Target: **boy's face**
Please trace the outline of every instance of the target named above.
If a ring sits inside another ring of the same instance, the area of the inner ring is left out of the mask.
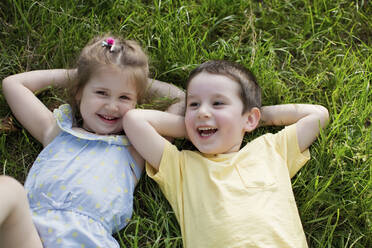
[[[203,72],[193,78],[188,87],[186,112],[185,117],[186,128],[188,136],[192,142],[201,153],[212,154],[229,153],[239,151],[244,134],[247,130],[247,114],[242,114],[243,104],[239,96],[240,90],[240,84],[225,76]]]

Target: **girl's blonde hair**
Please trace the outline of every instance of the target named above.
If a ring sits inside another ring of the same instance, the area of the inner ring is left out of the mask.
[[[108,67],[129,73],[130,77],[136,82],[137,98],[140,103],[146,89],[149,71],[148,58],[137,42],[132,40],[125,40],[121,38],[110,35],[94,37],[83,49],[77,61],[77,79],[72,83],[68,89],[70,98],[69,102],[79,123],[81,120],[81,115],[79,109],[79,105],[75,98],[79,91],[83,89],[94,73],[103,67]]]

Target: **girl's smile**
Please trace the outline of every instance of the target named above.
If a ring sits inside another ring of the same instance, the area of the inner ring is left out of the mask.
[[[113,124],[114,123],[118,120],[120,119],[118,117],[114,117],[108,116],[97,114],[102,120],[103,121],[109,124]]]
[[[77,94],[77,99],[80,103],[80,110],[83,120],[83,128],[91,132],[103,135],[120,133],[123,130],[122,125],[122,118],[128,110],[133,109],[137,102],[137,92],[136,85],[129,72],[120,72],[115,69],[101,69],[94,73],[84,88]]]

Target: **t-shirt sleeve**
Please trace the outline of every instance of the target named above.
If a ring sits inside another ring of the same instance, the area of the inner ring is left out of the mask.
[[[146,162],[146,171],[149,177],[156,181],[175,212],[176,215],[178,215],[179,211],[177,202],[178,203],[182,194],[182,170],[181,159],[182,153],[177,149],[178,148],[167,141],[163,152],[158,171],[154,170],[151,165]]]
[[[284,129],[275,134],[275,138],[276,146],[278,151],[286,162],[291,178],[299,171],[310,158],[310,154],[309,149],[307,149],[301,153],[298,142],[296,124],[294,124],[284,128]]]

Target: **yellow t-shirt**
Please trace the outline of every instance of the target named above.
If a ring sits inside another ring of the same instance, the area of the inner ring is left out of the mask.
[[[171,205],[180,224],[184,247],[192,248],[261,247],[289,247],[298,248],[307,247],[306,240],[292,190],[290,178],[303,166],[310,157],[309,150],[301,153],[297,141],[296,126],[292,125],[275,134],[266,134],[252,141],[246,145],[238,152],[228,154],[208,155],[193,151],[178,151],[176,147],[169,143],[165,146],[158,173],[155,173],[151,166],[147,165],[147,172],[159,185]]]

